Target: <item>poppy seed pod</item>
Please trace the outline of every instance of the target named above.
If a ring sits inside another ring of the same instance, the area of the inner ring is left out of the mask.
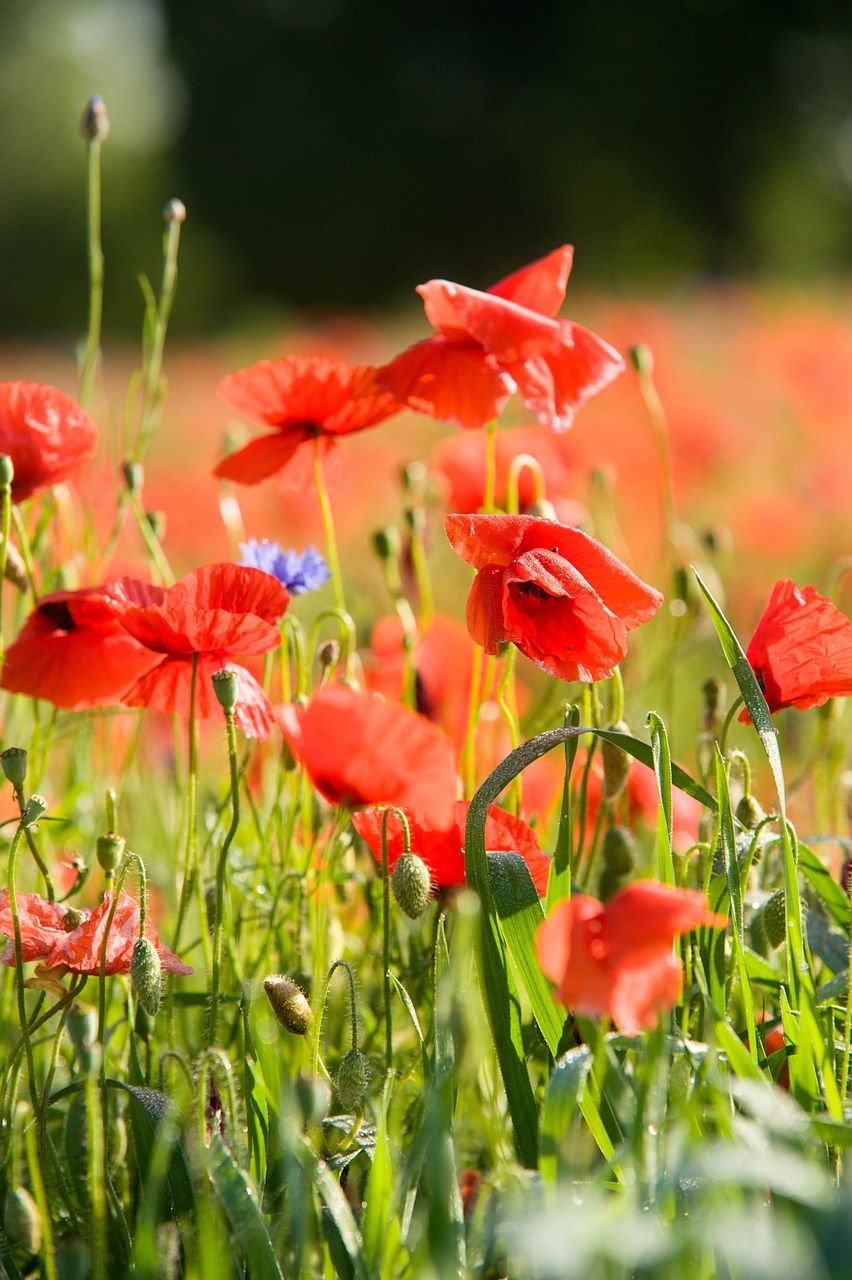
[[[26,777],[27,765],[27,750],[17,747],[11,747],[0,752],[0,765],[6,777],[18,792],[22,789]]]
[[[211,678],[215,695],[221,707],[226,714],[233,712],[237,704],[239,691],[239,679],[236,671],[229,669],[220,669],[212,674]]]
[[[429,869],[423,859],[413,853],[403,853],[397,860],[391,878],[391,885],[394,896],[401,909],[412,919],[417,919],[424,913],[430,901],[432,885]]]
[[[280,974],[266,976],[263,982],[264,990],[273,1011],[280,1024],[294,1035],[306,1035],[313,1025],[313,1013],[304,992],[292,979]]]
[[[96,854],[98,862],[102,869],[109,874],[115,871],[124,854],[126,843],[123,837],[113,832],[98,837],[96,844]]]
[[[24,827],[29,827],[38,821],[46,811],[48,807],[48,803],[44,797],[37,794],[32,794],[21,815],[20,821]]]
[[[748,792],[740,798],[736,808],[735,815],[738,821],[749,831],[753,831],[766,816],[760,803]]]
[[[366,1058],[360,1051],[353,1047],[342,1058],[335,1081],[335,1088],[342,1106],[348,1112],[353,1112],[360,1107],[366,1092],[371,1075],[369,1065]]]
[[[139,937],[134,943],[130,966],[131,983],[139,1001],[146,1013],[153,1018],[158,1014],[162,999],[162,965],[156,947],[147,937]]]

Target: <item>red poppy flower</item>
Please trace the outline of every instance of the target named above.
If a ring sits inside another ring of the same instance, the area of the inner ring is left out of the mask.
[[[453,823],[458,781],[449,744],[443,735],[422,717],[400,704],[387,702],[374,695],[357,692],[339,683],[322,689],[305,708],[289,703],[279,709],[280,724],[290,749],[303,764],[315,789],[331,804],[357,808],[375,804],[412,808],[436,829],[448,829]]]
[[[822,705],[831,698],[852,695],[852,622],[812,586],[799,588],[791,580],[780,580],[774,586],[769,600],[748,647],[746,656],[760,684],[771,712],[792,706],[802,710]],[[751,721],[746,710],[739,715],[742,724]]]
[[[725,917],[711,912],[702,893],[639,880],[616,894],[605,906],[591,898],[580,895],[558,905],[537,932],[538,961],[545,975],[557,985],[556,998],[575,1013],[594,1018],[609,1016],[623,1032],[630,1034],[655,1026],[660,1013],[676,1004],[681,988],[681,968],[672,951],[675,937],[701,925],[723,928],[727,923]]]
[[[470,805],[468,801],[458,801],[455,806],[454,822],[448,831],[437,830],[406,809],[410,831],[412,852],[420,856],[432,873],[433,884],[438,888],[451,888],[465,883],[464,846],[465,827]],[[494,804],[488,808],[485,833],[487,851],[517,851],[526,862],[537,891],[541,897],[546,892],[551,860],[543,853],[531,828],[521,819],[507,813]],[[381,858],[383,811],[374,811],[353,814],[352,823],[379,862]],[[387,834],[389,869],[392,870],[404,847],[402,824],[395,813],[388,816]]]
[[[114,895],[107,892],[102,903],[92,912],[70,911],[71,923],[79,921],[81,914],[85,918],[69,930],[69,907],[46,901],[34,894],[16,894],[24,962],[41,960],[46,968],[62,966],[77,973],[100,974],[101,951],[108,917]],[[138,903],[129,895],[121,891],[107,942],[105,973],[110,974],[129,972],[134,943],[139,936],[140,910]],[[8,889],[0,892],[0,932],[9,939],[1,958],[4,965],[15,965],[14,932]],[[164,971],[187,976],[194,972],[161,942],[150,921],[146,919],[145,936],[156,946]]]
[[[111,585],[108,603],[125,629],[145,648],[164,655],[161,661],[142,674],[120,699],[125,705],[143,706],[188,716],[190,707],[192,658],[197,655],[195,715],[200,719],[225,719],[209,677],[225,665],[238,671],[239,690],[235,722],[248,737],[269,738],[275,723],[271,702],[252,674],[233,660],[239,656],[266,653],[281,643],[278,625],[289,603],[289,594],[274,577],[258,569],[227,563],[207,565],[184,576],[172,588],[149,588],[131,579],[121,579]]]
[[[119,701],[123,692],[158,659],[125,630],[106,601],[111,586],[107,586],[55,593],[41,598],[16,639],[6,652],[0,686],[6,690],[46,700],[61,708],[79,710]]]
[[[98,434],[96,426],[82,408],[61,391],[49,385],[22,381],[0,382],[0,453],[10,456],[14,469],[12,495],[15,502],[23,501],[37,491],[67,478],[78,465],[92,457],[97,445]]]
[[[216,393],[236,410],[253,420],[276,428],[275,433],[257,438],[219,463],[213,474],[243,484],[256,484],[287,468],[288,473],[305,472],[306,465],[313,465],[313,440],[318,440],[321,451],[326,454],[337,438],[378,424],[402,407],[386,389],[369,385],[372,370],[366,367],[351,368],[338,359],[289,357],[273,361],[265,360],[221,380]]]
[[[632,757],[629,762],[626,787],[627,812],[630,825],[641,823],[652,829],[656,826],[659,809],[659,793],[654,771]],[[673,846],[678,853],[686,853],[698,841],[700,820],[704,810],[702,804],[675,786],[672,791]],[[592,838],[601,801],[603,771],[597,754],[587,781],[587,835]],[[580,778],[582,756],[575,766],[574,778]]]
[[[445,731],[454,745],[460,749],[467,732],[473,653],[465,628],[452,617],[436,615],[420,636],[410,657],[414,665],[416,710]],[[365,674],[368,688],[390,699],[402,700],[406,668],[405,633],[399,617],[394,615],[379,619],[373,629]]]
[[[593,681],[607,677],[626,654],[626,633],[652,617],[663,601],[660,593],[643,582],[603,546],[578,529],[524,515],[447,515],[444,528],[455,552],[478,571],[467,600],[467,624],[470,635],[487,653],[496,654],[498,643],[509,641],[546,671],[563,680]]]
[[[588,398],[605,387],[624,367],[622,357],[595,334],[571,322],[554,318],[564,298],[573,252],[572,246],[564,246],[482,292],[436,278],[419,287],[429,321],[438,331],[436,336],[414,345],[376,373],[376,380],[413,409],[467,428],[478,428],[499,415],[515,389],[527,407],[546,427],[559,432],[570,427],[576,409]]]

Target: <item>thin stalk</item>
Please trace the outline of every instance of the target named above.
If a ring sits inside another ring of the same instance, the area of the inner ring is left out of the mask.
[[[27,1017],[24,982],[22,940],[16,890],[17,861],[21,838],[24,830],[23,814],[10,844],[7,881],[10,913],[12,918],[15,961],[15,981],[20,1028],[26,1056],[29,1092],[35,1116],[39,1114],[39,1099],[36,1084],[34,1058]]]
[[[725,717],[719,736],[719,750],[723,757],[726,755],[728,734],[735,715],[743,704],[743,697],[740,695],[734,700]]]
[[[166,207],[167,227],[164,239],[164,251],[163,272],[159,297],[154,309],[149,340],[144,353],[143,390],[143,401],[140,428],[132,456],[133,462],[141,462],[158,419],[162,401],[162,363],[168,324],[175,296],[177,280],[177,263],[180,234],[183,216],[169,216],[169,210],[180,202],[171,202]]]
[[[198,655],[194,653],[192,657],[190,701],[188,724],[188,765],[187,788],[186,829],[183,864],[183,874],[172,950],[178,951],[181,933],[194,879],[197,873],[196,862],[196,845],[197,763],[196,695]],[[199,922],[202,932],[205,928],[203,917]]]
[[[507,650],[504,662],[504,669],[498,686],[497,701],[509,731],[510,747],[513,750],[518,747],[520,741],[516,705],[515,672],[516,648],[510,644]],[[510,787],[509,808],[516,816],[520,816],[522,804],[522,787],[520,772],[513,780]]]
[[[103,300],[104,258],[101,241],[101,136],[90,138],[87,147],[87,227],[89,286],[89,298],[87,339],[81,376],[79,400],[84,410],[89,407],[94,379],[100,358],[100,346]]]
[[[313,439],[313,470],[326,541],[327,560],[331,574],[336,607],[345,612],[345,602],[331,506],[324,475],[319,445],[320,439],[318,435]]]
[[[496,440],[497,422],[496,417],[488,423],[486,429],[486,467],[483,506],[483,513],[492,513],[496,511],[495,495],[496,491]]]
[[[388,817],[393,810],[387,809],[383,812],[381,836],[383,904],[383,975],[386,1071],[390,1071],[392,1067],[393,1057],[390,962],[390,881],[388,865],[387,830]]]
[[[221,848],[217,868],[216,891],[216,912],[215,916],[210,1011],[207,1041],[208,1049],[214,1044],[217,1028],[222,951],[225,877],[229,850],[238,828],[240,819],[240,779],[234,713],[232,709],[226,713],[226,720],[230,775],[232,819]]]
[[[0,662],[4,653],[3,622],[3,608],[5,581],[12,514],[12,497],[11,488],[13,476],[13,467],[9,456],[4,454],[0,468],[0,537],[2,541],[0,545]]]

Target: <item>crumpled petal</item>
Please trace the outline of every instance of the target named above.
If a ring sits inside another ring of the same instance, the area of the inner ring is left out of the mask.
[[[499,417],[515,388],[515,382],[476,344],[463,341],[450,341],[440,335],[415,344],[379,370],[376,375],[398,401],[439,421],[451,422],[463,428],[476,429]]]
[[[75,972],[94,974],[100,973],[101,955],[107,922],[114,895],[108,891],[103,901],[80,926],[56,941],[45,958],[45,966],[49,968],[61,965]],[[107,940],[105,974],[125,973],[129,971],[134,943],[139,936],[140,911],[139,904],[122,889]],[[192,967],[186,965],[168,948],[161,942],[150,921],[146,919],[145,936],[156,946],[164,971],[186,975],[193,973]]]
[[[13,501],[20,502],[39,490],[67,478],[74,469],[94,455],[98,438],[97,427],[85,411],[68,396],[50,385],[23,381],[0,382],[0,452],[11,457],[14,470],[12,485]]]

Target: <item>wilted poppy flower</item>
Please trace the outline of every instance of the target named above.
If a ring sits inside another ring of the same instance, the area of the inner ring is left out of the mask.
[[[93,912],[72,910],[62,904],[46,901],[35,894],[20,893],[16,896],[24,962],[40,960],[47,969],[61,966],[70,971],[96,975],[100,973],[101,954],[108,917],[114,895],[110,892]],[[129,973],[134,943],[139,936],[140,910],[138,903],[128,894],[121,890],[107,941],[105,974]],[[8,889],[0,892],[0,931],[9,940],[1,958],[3,964],[15,965],[14,932]],[[146,919],[145,935],[158,951],[163,969],[172,973],[186,975],[194,972],[161,942],[150,921]]]
[[[496,654],[498,643],[509,641],[546,671],[563,680],[595,681],[609,676],[625,655],[627,632],[653,617],[663,600],[660,593],[643,582],[602,545],[578,529],[524,515],[447,515],[444,528],[455,552],[478,571],[468,596],[466,617],[470,635],[487,653]]]
[[[537,937],[538,960],[544,974],[556,984],[556,998],[575,1013],[594,1018],[609,1016],[624,1033],[632,1034],[655,1025],[660,1013],[674,1006],[681,991],[681,966],[673,954],[674,938],[701,925],[723,928],[727,923],[725,917],[711,912],[702,893],[639,880],[616,894],[605,904],[579,894],[558,905],[539,929]]]
[[[226,666],[238,672],[239,690],[235,714],[236,725],[249,737],[268,738],[276,722],[269,699],[252,674],[233,660],[241,656],[263,654],[280,644],[279,623],[289,603],[289,595],[276,579],[261,570],[222,562],[191,571],[170,588],[143,588],[134,579],[121,579],[111,585],[108,603],[123,626],[143,647],[165,656],[135,681],[122,697],[122,703],[189,716],[193,656],[197,657],[195,716],[199,719],[224,719],[211,683],[213,673]]]
[[[12,488],[13,501],[20,502],[39,490],[66,479],[77,466],[92,457],[97,445],[98,434],[96,426],[82,408],[61,391],[49,385],[22,381],[0,382],[0,453],[10,456],[14,469]]]
[[[354,809],[376,804],[412,808],[437,829],[448,829],[453,823],[458,781],[449,744],[443,735],[420,716],[400,704],[387,702],[375,695],[357,692],[340,683],[327,686],[314,696],[306,708],[289,703],[279,709],[281,727],[291,751],[303,765],[313,786],[329,803]]]
[[[482,292],[438,278],[418,287],[429,321],[438,331],[437,335],[414,345],[376,373],[376,380],[413,409],[466,428],[478,428],[499,415],[515,389],[529,410],[549,429],[562,432],[570,426],[576,409],[588,398],[605,387],[625,366],[619,354],[595,334],[569,321],[554,318],[563,301],[573,253],[572,246],[563,246]]]
[[[457,801],[452,827],[445,831],[437,830],[407,809],[412,852],[421,858],[429,868],[435,888],[451,888],[465,883],[464,846],[465,827],[470,806],[469,801]],[[488,808],[485,831],[486,849],[491,852],[512,851],[519,853],[527,864],[537,891],[541,897],[546,892],[551,860],[542,852],[534,832],[523,820],[506,812],[494,804]],[[381,858],[383,812],[379,810],[353,814],[353,824],[379,862]],[[387,825],[388,866],[391,871],[404,848],[402,824],[395,813],[389,813]]]
[[[0,680],[0,688],[46,700],[61,708],[80,710],[119,701],[123,692],[158,660],[156,656],[131,636],[124,628],[105,599],[110,590],[110,585],[55,593],[41,598],[16,639],[7,650]]]
[[[286,469],[304,475],[305,465],[312,466],[314,440],[325,455],[337,438],[378,424],[402,407],[388,391],[370,383],[371,368],[348,366],[338,359],[319,357],[289,357],[273,361],[265,360],[223,379],[216,390],[221,399],[250,419],[276,428],[274,433],[259,437],[218,463],[214,475],[243,484],[256,484]]]
[[[789,580],[780,580],[774,586],[769,600],[748,647],[746,656],[764,693],[771,713],[790,706],[803,710],[822,705],[831,698],[852,695],[852,622],[812,586],[800,588]],[[748,723],[751,717],[744,710],[740,716],[741,722]]]

